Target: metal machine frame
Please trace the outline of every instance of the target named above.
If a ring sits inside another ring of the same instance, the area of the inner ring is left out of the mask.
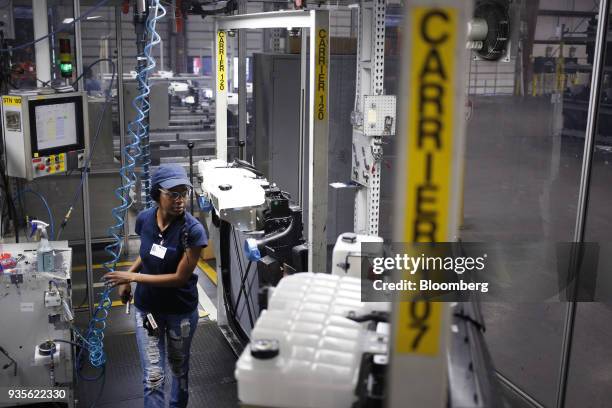
[[[396,98],[391,95],[384,95],[384,65],[386,0],[363,0],[359,2],[358,15],[358,32],[355,104],[351,119],[353,127],[352,141],[353,145],[351,181],[362,187],[356,191],[354,207],[354,233],[378,236],[380,208],[382,146],[384,137],[389,137],[395,135]]]
[[[326,271],[327,241],[325,226],[327,214],[328,180],[327,172],[328,166],[329,102],[329,12],[325,10],[312,10],[308,11],[286,11],[217,17],[215,25],[216,107],[216,132],[217,158],[227,162],[227,87],[226,32],[229,30],[275,28],[303,28],[303,34],[308,30],[310,37],[309,68],[310,66],[308,119],[309,127],[308,143],[309,149],[308,176],[309,182],[308,225],[307,229],[308,241],[308,269],[312,271]],[[302,95],[302,129],[305,129],[305,95]],[[302,61],[305,61],[306,46],[302,46]],[[303,84],[305,81],[305,63],[302,67]],[[245,77],[245,71],[239,69],[239,77]],[[301,43],[305,45],[304,35]]]

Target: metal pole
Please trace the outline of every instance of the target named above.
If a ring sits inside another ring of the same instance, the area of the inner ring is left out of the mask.
[[[50,46],[49,39],[45,39],[36,43],[35,48],[36,74],[37,78],[43,82],[49,82],[51,78]],[[47,0],[32,0],[33,17],[34,25],[34,38],[39,38],[48,34],[48,13]],[[78,15],[75,8],[75,17]],[[77,29],[75,24],[75,34]]]
[[[246,62],[248,35],[247,30],[243,29],[238,30],[238,112],[239,130],[238,145],[239,152],[238,157],[245,157],[245,147],[241,147],[240,142],[245,142],[246,146],[247,120],[247,88],[246,73],[247,67]],[[245,14],[247,10],[245,0],[239,0],[238,7],[239,14]]]
[[[298,152],[298,206],[303,207],[304,187],[304,143],[307,138],[306,131],[307,128],[306,123],[307,118],[306,95],[307,69],[307,58],[308,34],[309,30],[303,28],[301,31],[300,70],[301,79],[300,80],[300,128]]]
[[[160,39],[159,48],[160,46],[160,71],[165,71],[164,66],[164,43],[162,39]]]
[[[94,299],[94,291],[92,261],[92,243],[90,217],[90,207],[89,186],[88,182],[89,174],[89,169],[84,169],[83,181],[82,188],[84,233],[85,241],[86,263],[86,274],[88,297],[88,308],[90,319],[93,315]],[[76,21],[74,25],[74,29],[76,52],[76,73],[78,77],[83,71],[81,25],[81,21]],[[74,0],[73,3],[75,20],[80,14],[80,4],[79,0]],[[78,84],[79,90],[84,90],[84,80],[82,77]],[[86,157],[89,153],[89,147],[88,146],[85,153]],[[87,106],[83,108],[87,111]],[[87,103],[87,98],[84,102]]]
[[[328,200],[328,159],[329,111],[328,107],[329,95],[329,13],[325,10],[311,11],[310,43],[309,102],[309,152],[308,173],[309,181],[308,214],[308,270],[314,272],[325,272],[327,267],[327,238],[326,227]]]
[[[123,153],[125,146],[126,133],[125,120],[124,84],[123,79],[122,26],[122,10],[117,6],[115,6],[116,43],[117,51],[117,62],[116,66],[118,103],[119,115],[120,149],[120,153],[121,167],[123,168],[126,164],[126,160]],[[129,253],[129,217],[125,217],[123,228],[124,241],[123,246],[125,253]],[[123,179],[120,175],[120,181],[123,185]]]
[[[574,242],[579,243],[583,242],[588,203],[593,150],[597,129],[597,125],[600,103],[601,88],[603,77],[605,58],[606,37],[608,28],[608,20],[610,9],[610,0],[601,0],[599,4],[598,22],[595,51],[587,120],[584,149],[575,228],[574,233]],[[556,403],[556,408],[563,408],[565,404],[567,383],[569,374],[573,337],[577,305],[575,301],[570,301],[567,307],[563,336],[561,360]]]
[[[189,150],[189,155],[190,175],[190,181],[193,186],[193,153],[194,143],[192,142],[188,142],[187,146]],[[194,210],[193,197],[193,188],[190,193],[190,207],[192,214]]]
[[[137,58],[137,64],[136,68],[137,74],[138,93],[143,94],[146,86],[148,86],[148,75],[143,73],[148,64],[147,58],[145,56],[145,48],[150,34],[148,31],[147,24],[149,13],[149,0],[137,0],[134,12],[134,23],[136,36]],[[144,110],[145,106],[149,106],[149,97],[148,95],[137,101],[140,101],[136,104],[145,115],[141,121],[142,131],[139,127],[136,132],[141,137],[140,142],[142,170],[141,182],[144,181],[145,208],[150,208],[152,204],[150,197],[150,165],[149,120],[150,109]]]
[[[511,381],[500,373],[496,371],[496,375],[501,384],[506,387],[526,401],[534,408],[546,408],[546,407],[533,398],[533,397],[518,387]]]
[[[227,36],[225,30],[219,30],[218,23],[219,22],[215,21],[214,36],[215,34],[215,59],[215,122],[216,144],[216,158],[224,161],[228,161],[227,152],[227,56],[226,52],[227,46]]]

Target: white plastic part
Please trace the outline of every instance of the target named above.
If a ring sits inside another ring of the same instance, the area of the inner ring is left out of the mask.
[[[343,233],[338,237],[333,250],[332,261],[332,275],[347,276],[351,276],[357,278],[361,278],[361,259],[362,255],[367,256],[382,256],[382,253],[378,254],[362,254],[362,243],[384,243],[381,237],[348,233]],[[371,250],[376,249],[376,244],[368,248]],[[382,244],[380,248],[382,251]]]
[[[57,307],[61,305],[62,301],[61,297],[58,291],[54,290],[52,291],[45,291],[44,294],[44,304],[46,308],[52,308]]]
[[[37,250],[37,268],[38,272],[53,272],[54,268],[54,253],[52,248],[49,243],[47,230],[45,229],[50,225],[40,220],[32,220],[30,224],[34,225],[39,233],[40,239],[39,244]]]
[[[268,185],[267,179],[257,179],[255,174],[247,169],[239,168],[228,168],[226,162],[219,160],[210,160],[198,162],[198,169],[202,178],[202,182],[201,186],[204,193],[212,202],[217,211],[254,207],[261,205],[265,202],[265,193],[261,185]],[[221,187],[231,187],[226,190]]]
[[[249,169],[228,167],[225,161],[215,159],[198,162],[198,171],[201,178],[201,189],[205,197],[210,200],[220,218],[232,224],[237,229],[243,231],[253,231],[256,227],[256,208],[265,203],[265,192],[263,187],[269,184],[265,178],[259,177]]]
[[[388,311],[388,304],[378,303],[362,303],[360,297],[360,281],[354,278],[310,273],[298,273],[282,279],[270,298],[268,309],[263,311],[251,334],[251,341],[262,340],[277,340],[279,344],[279,355],[269,359],[259,359],[252,356],[250,347],[246,348],[237,362],[235,376],[238,382],[238,395],[242,404],[271,407],[298,408],[349,408],[356,398],[354,394],[363,353],[387,354],[387,336],[384,331],[368,331],[365,323],[358,323],[345,317],[351,312],[359,316],[375,311]]]

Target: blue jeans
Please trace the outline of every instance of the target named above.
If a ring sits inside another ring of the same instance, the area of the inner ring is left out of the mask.
[[[188,379],[190,348],[192,339],[198,322],[198,314],[197,309],[192,312],[184,314],[166,314],[154,313],[154,318],[159,328],[159,336],[149,335],[147,330],[143,326],[143,320],[148,312],[135,308],[136,330],[136,335],[140,357],[141,365],[143,369],[144,403],[144,408],[163,408],[165,404],[165,397],[164,392],[166,368],[166,353],[172,376],[170,403],[169,407],[186,407],[188,400]]]

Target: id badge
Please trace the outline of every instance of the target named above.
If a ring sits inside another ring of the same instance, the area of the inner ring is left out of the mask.
[[[150,254],[160,259],[164,259],[167,249],[166,247],[157,244],[153,244],[151,250],[150,249]]]

